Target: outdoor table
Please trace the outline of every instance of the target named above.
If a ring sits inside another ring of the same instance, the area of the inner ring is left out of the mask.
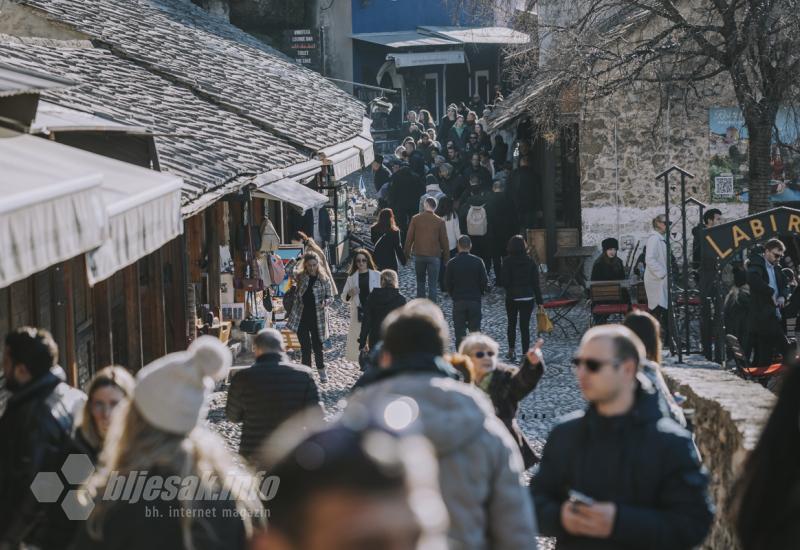
[[[584,266],[585,259],[593,256],[596,250],[596,246],[587,246],[583,247],[567,247],[559,248],[555,255],[555,258],[564,258],[566,266],[568,271],[566,275],[569,277],[559,297],[565,296],[569,288],[574,285],[583,288],[580,281],[584,278],[582,273]],[[573,263],[572,267],[569,263]]]

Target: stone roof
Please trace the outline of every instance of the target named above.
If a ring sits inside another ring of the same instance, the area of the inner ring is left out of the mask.
[[[147,69],[191,88],[199,95],[243,116],[290,141],[315,150],[343,142],[360,134],[365,110],[363,104],[319,75],[287,60],[284,56],[238,28],[208,13],[186,0],[15,0],[44,12],[45,17],[65,24],[110,47],[115,54],[135,61]]]
[[[204,207],[227,192],[234,191],[246,184],[254,175],[306,161],[307,157],[294,146],[240,116],[199,98],[190,90],[158,76],[132,62],[120,58],[105,49],[93,48],[90,42],[67,42],[64,47],[53,47],[53,40],[19,39],[0,35],[0,56],[6,64],[24,69],[41,71],[82,83],[72,88],[42,91],[41,97],[55,104],[107,117],[117,121],[147,128],[154,132],[162,170],[181,176],[184,180],[183,200],[185,216]]]

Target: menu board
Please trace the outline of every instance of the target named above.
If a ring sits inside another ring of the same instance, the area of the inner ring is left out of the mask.
[[[297,63],[310,69],[319,72],[321,71],[321,61],[320,38],[319,29],[297,29],[284,31],[284,38],[283,51]]]

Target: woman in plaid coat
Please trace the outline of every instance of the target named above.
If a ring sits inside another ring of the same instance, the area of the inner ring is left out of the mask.
[[[310,252],[304,255],[302,261],[293,276],[297,291],[295,302],[288,317],[287,328],[297,333],[301,348],[302,363],[310,367],[312,352],[314,356],[314,361],[322,383],[327,382],[327,376],[324,368],[323,353],[323,342],[329,338],[329,325],[327,309],[333,299],[333,282],[329,276],[320,269],[320,258],[316,253]]]

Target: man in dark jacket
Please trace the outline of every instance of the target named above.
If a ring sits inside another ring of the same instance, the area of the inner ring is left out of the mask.
[[[473,173],[469,180],[469,185],[460,198],[458,210],[462,231],[472,238],[472,250],[474,254],[483,260],[485,266],[491,262],[491,233],[497,222],[490,204],[493,199],[493,193],[481,185],[479,177]],[[486,216],[486,231],[482,234],[476,233],[468,220],[471,207],[482,208]]]
[[[541,183],[538,176],[529,164],[528,156],[519,156],[519,168],[512,172],[507,190],[517,211],[517,215],[520,226],[520,233],[525,235],[527,229],[537,227],[543,209]]]
[[[477,175],[478,177],[481,188],[486,191],[491,191],[492,184],[491,179],[491,174],[488,169],[481,165],[479,152],[477,150],[469,155],[469,165],[465,168],[463,173],[466,180],[470,180],[472,175]]]
[[[381,327],[384,320],[391,312],[406,304],[406,300],[399,290],[399,281],[397,272],[390,269],[381,271],[381,287],[372,291],[366,301],[364,319],[362,323],[359,344],[361,349],[373,349],[381,340]]]
[[[373,177],[373,181],[376,192],[379,192],[382,187],[389,181],[392,175],[391,171],[383,164],[383,155],[376,155],[371,165]]]
[[[447,265],[445,276],[445,288],[453,301],[453,319],[457,348],[468,332],[479,332],[481,328],[482,313],[481,306],[482,295],[488,290],[488,278],[483,260],[471,254],[472,242],[469,236],[463,234],[457,241],[458,254]]]
[[[488,274],[494,267],[495,279],[499,282],[501,278],[501,265],[502,259],[507,253],[507,249],[510,238],[517,233],[518,223],[516,219],[516,210],[505,192],[505,188],[502,182],[496,180],[493,184],[493,191],[487,207],[487,212],[490,225],[489,230],[488,255],[489,261],[486,266]]]
[[[607,549],[687,550],[699,545],[708,533],[714,515],[707,496],[708,479],[701,466],[689,433],[672,420],[663,416],[651,384],[639,373],[645,354],[641,341],[627,328],[619,325],[605,325],[591,328],[584,336],[574,362],[579,385],[589,405],[586,411],[574,414],[553,429],[545,445],[539,472],[531,484],[541,534],[556,537],[558,550]]]
[[[750,343],[755,350],[754,366],[767,366],[772,364],[775,354],[780,353],[786,360],[787,342],[781,322],[781,311],[789,296],[789,290],[780,267],[780,261],[785,251],[785,245],[778,239],[771,239],[764,246],[764,253],[750,255],[747,271],[747,281],[751,296],[749,320],[750,324]]]
[[[716,286],[717,272],[714,256],[708,246],[701,247],[705,231],[721,223],[722,212],[718,209],[712,208],[703,213],[703,228],[699,225],[692,229],[693,240],[692,251],[692,259],[693,267],[698,270],[701,305],[701,317],[700,321],[701,341],[704,356],[709,360],[713,360],[712,339],[713,328],[716,324],[716,313],[711,306],[712,302],[717,296],[717,290]]]
[[[406,235],[411,218],[418,213],[419,199],[426,191],[420,175],[416,174],[407,164],[396,162],[392,166],[393,174],[390,180],[389,197],[389,203],[394,212],[397,223],[401,230],[402,235]]]
[[[67,385],[55,373],[58,354],[58,348],[49,332],[31,327],[20,327],[6,335],[3,368],[6,388],[12,393],[0,422],[0,534],[0,548],[17,548],[24,543],[41,548],[63,548],[71,540],[76,524],[68,520],[58,503],[40,502],[32,492],[32,483],[40,472],[59,472],[69,454],[78,452],[71,436],[76,416],[84,405],[86,397],[82,392]]]
[[[285,354],[284,342],[281,333],[275,329],[267,328],[260,331],[254,339],[254,352],[257,360],[251,367],[239,371],[232,379],[228,393],[226,416],[231,422],[243,422],[239,453],[247,459],[251,460],[264,440],[281,424],[296,413],[309,407],[320,408],[318,391],[309,368],[304,366],[292,363]]]

